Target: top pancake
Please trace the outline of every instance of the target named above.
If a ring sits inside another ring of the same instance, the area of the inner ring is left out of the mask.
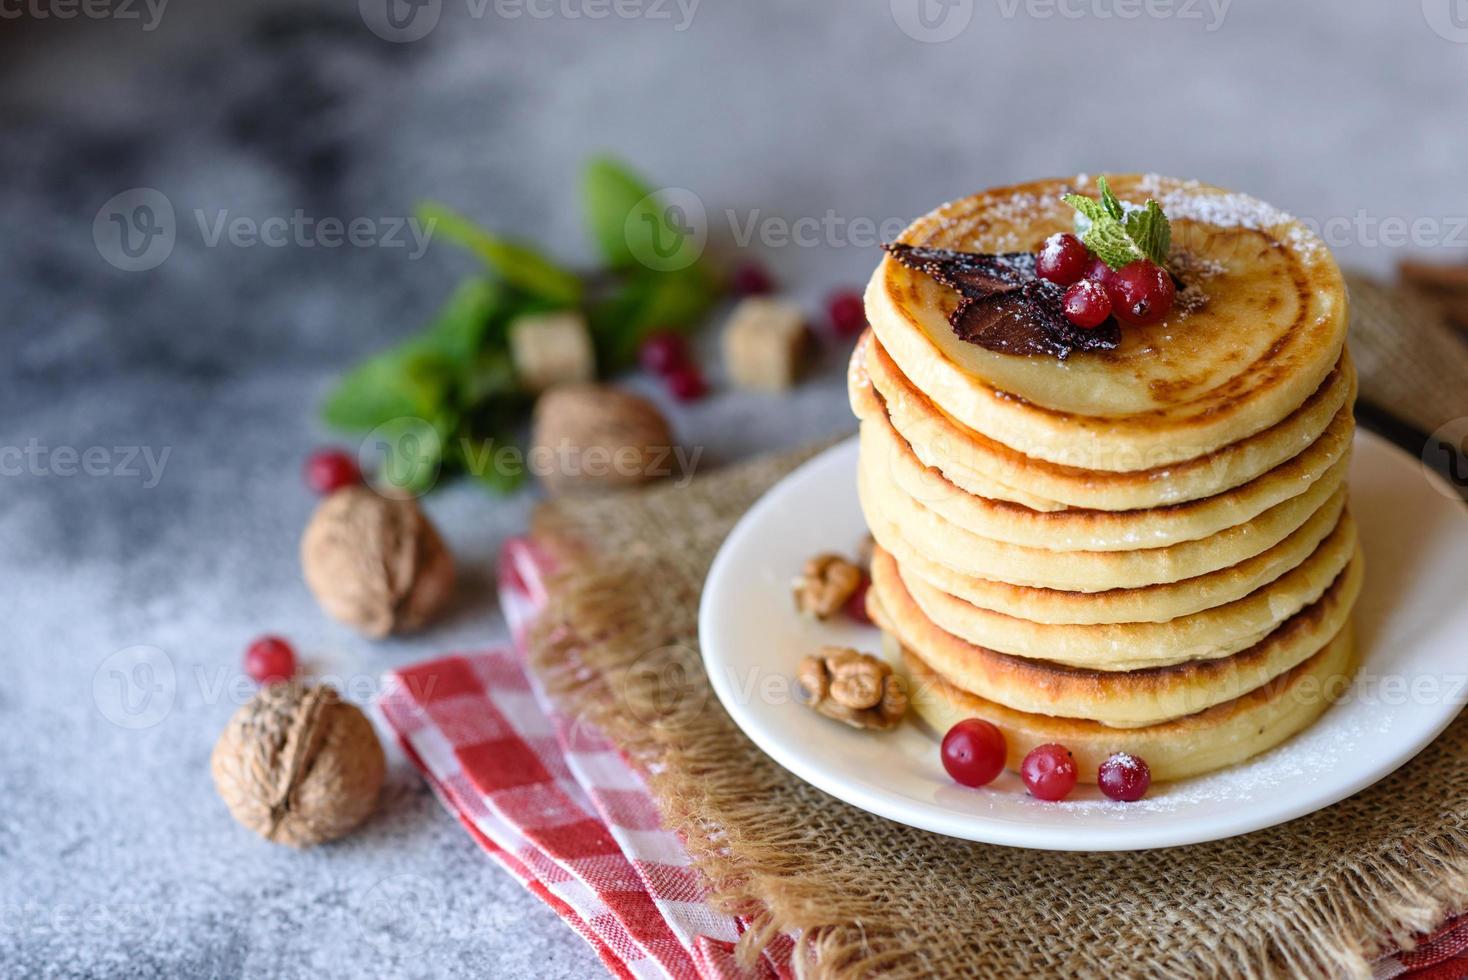
[[[1032,457],[1091,470],[1130,472],[1201,456],[1273,426],[1292,413],[1320,386],[1340,356],[1347,324],[1346,292],[1339,270],[1325,245],[1299,221],[1252,198],[1202,184],[1153,176],[1107,175],[1114,192],[1126,203],[1157,199],[1172,220],[1172,267],[1188,286],[1170,316],[1154,326],[1124,326],[1117,350],[1074,354],[1066,359],[998,353],[958,339],[947,320],[958,296],[923,274],[885,257],[866,290],[867,316],[879,341],[907,378],[943,411],[979,433]],[[984,252],[1033,251],[1052,233],[1073,229],[1074,210],[1060,199],[1065,193],[1095,194],[1093,179],[1080,176],[992,190],[945,205],[914,223],[899,240],[910,245]]]

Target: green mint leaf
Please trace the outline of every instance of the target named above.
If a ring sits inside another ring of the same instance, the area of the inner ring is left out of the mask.
[[[393,350],[368,360],[345,376],[327,398],[322,411],[323,420],[330,426],[343,430],[366,431],[398,418],[430,416],[440,411],[451,400],[456,364],[453,359],[426,350]]]
[[[658,271],[676,271],[690,267],[699,261],[704,240],[697,217],[686,212],[686,202],[665,199],[623,164],[608,158],[596,158],[589,162],[583,174],[582,195],[587,226],[593,240],[612,269],[632,271],[642,267]]]
[[[582,293],[582,283],[577,275],[557,264],[532,247],[492,235],[466,218],[440,205],[429,202],[419,206],[417,213],[419,218],[431,231],[474,252],[506,283],[531,295],[560,306],[573,306],[579,304]]]
[[[1105,176],[1100,176],[1096,182],[1101,195],[1100,203],[1106,212],[1113,219],[1119,221],[1123,219],[1124,209],[1121,203],[1111,190]]]
[[[1123,226],[1114,220],[1106,220],[1093,223],[1091,227],[1082,238],[1086,246],[1113,269],[1118,269],[1145,256],[1127,234]]]
[[[423,405],[432,401],[432,393],[418,388],[400,360],[388,353],[365,362],[347,374],[329,394],[322,408],[322,418],[330,427],[352,431],[367,431],[393,418],[417,413]]]
[[[473,457],[466,467],[470,473],[477,481],[497,495],[505,495],[511,493],[524,483],[528,470],[523,452],[501,453],[506,448],[518,448],[515,440],[502,437],[487,437],[471,443],[468,453]]]
[[[369,447],[379,461],[375,481],[379,487],[390,487],[415,494],[426,493],[435,486],[446,467],[446,455],[453,449],[452,437],[458,426],[458,415],[451,409],[444,409],[429,417],[407,417],[392,420],[374,430],[375,444]]]
[[[627,235],[629,218],[654,193],[650,187],[621,162],[606,156],[588,160],[582,175],[582,204],[588,231],[605,261],[614,268],[628,268],[639,264]]]
[[[1170,252],[1170,224],[1160,205],[1154,200],[1149,199],[1144,208],[1127,213],[1124,225],[1129,237],[1146,257],[1160,266],[1165,266]]]
[[[1103,176],[1096,181],[1101,195],[1099,200],[1073,194],[1065,195],[1063,200],[1077,210],[1076,232],[1087,247],[1113,269],[1119,269],[1130,263],[1144,258],[1165,267],[1170,249],[1170,224],[1160,205],[1150,198],[1142,208],[1128,207],[1118,200]]]
[[[470,359],[483,345],[495,317],[510,306],[511,299],[504,287],[489,279],[475,278],[462,283],[419,336],[407,342],[406,347],[436,351],[457,359]]]
[[[1076,194],[1068,194],[1063,196],[1063,200],[1074,208],[1082,215],[1091,222],[1101,221],[1108,215],[1103,205],[1095,199]]]
[[[340,380],[323,404],[322,418],[331,427],[351,431],[367,431],[399,417],[431,417],[455,396],[456,375],[484,341],[484,332],[504,301],[503,289],[486,280],[478,279],[465,282],[418,335],[361,363]]]

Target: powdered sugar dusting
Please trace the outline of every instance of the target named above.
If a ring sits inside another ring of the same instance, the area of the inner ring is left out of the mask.
[[[1157,174],[1147,174],[1138,182],[1138,189],[1156,199],[1171,220],[1190,220],[1222,228],[1240,228],[1276,232],[1284,228],[1284,242],[1300,254],[1308,254],[1324,250],[1324,244],[1290,213],[1245,194],[1218,190],[1192,180],[1180,182],[1165,181]]]

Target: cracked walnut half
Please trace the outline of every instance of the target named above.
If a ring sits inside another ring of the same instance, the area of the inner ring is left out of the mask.
[[[857,728],[883,730],[895,727],[906,712],[908,700],[901,678],[893,674],[891,667],[883,659],[846,648],[827,646],[819,654],[805,657],[799,665],[797,678],[803,702],[821,714]]]

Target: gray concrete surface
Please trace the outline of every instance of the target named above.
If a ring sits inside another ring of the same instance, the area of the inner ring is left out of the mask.
[[[692,190],[710,218],[712,248],[728,252],[751,226],[755,251],[813,312],[830,286],[861,281],[873,261],[872,228],[986,184],[1083,169],[1136,168],[1196,176],[1248,190],[1328,225],[1344,261],[1385,271],[1405,252],[1464,246],[1468,46],[1449,3],[1252,2],[1135,5],[1126,0],[960,0],[923,21],[908,0],[837,3],[707,0],[693,7],[630,0],[603,19],[594,0],[443,2],[434,28],[418,41],[385,41],[377,0],[281,4],[176,2],[159,17],[57,20],[54,0],[35,0],[25,21],[5,20],[0,48],[0,611],[6,624],[0,706],[0,974],[68,977],[597,976],[602,970],[580,940],[480,854],[398,757],[377,819],[342,843],[300,855],[263,844],[228,819],[206,776],[210,744],[242,695],[234,682],[243,645],[263,630],[292,636],[316,671],[340,676],[363,696],[383,669],[444,650],[497,643],[504,630],[492,597],[492,554],[526,520],[531,495],[497,501],[466,485],[447,488],[428,502],[464,568],[464,586],[446,623],[414,639],[372,644],[323,619],[301,584],[294,549],[312,502],[297,475],[304,453],[325,438],[313,410],[338,370],[418,324],[471,263],[442,246],[415,260],[402,248],[212,244],[194,217],[396,218],[425,196],[453,203],[491,225],[543,239],[570,260],[589,260],[572,188],[580,159],[600,149],[621,153],[663,184]],[[671,414],[712,464],[848,428],[835,350],[815,380],[784,401],[726,392]],[[178,216],[173,251],[154,269],[130,272],[105,262],[93,240],[94,218],[114,194],[139,186],[163,194]]]

